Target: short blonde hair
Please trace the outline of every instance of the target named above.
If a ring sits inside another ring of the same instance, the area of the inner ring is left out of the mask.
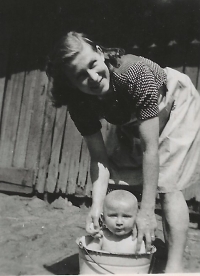
[[[137,212],[138,208],[138,203],[137,199],[131,192],[124,190],[115,190],[106,195],[104,202],[104,210],[110,205],[112,205],[112,202],[116,201],[119,202],[124,201],[134,205],[131,206],[133,206],[136,212]]]

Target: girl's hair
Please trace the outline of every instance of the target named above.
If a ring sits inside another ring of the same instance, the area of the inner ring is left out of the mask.
[[[65,73],[66,65],[70,63],[76,56],[77,54],[81,52],[83,46],[83,42],[87,43],[92,47],[95,52],[99,46],[89,39],[83,34],[72,31],[68,33],[57,43],[51,54],[48,58],[46,68],[46,73],[50,81],[51,85],[51,96],[53,103],[55,107],[60,107],[63,105],[67,105],[70,101],[74,99],[78,99],[84,97],[84,93],[74,88],[70,85],[70,80],[68,80]],[[105,62],[108,67],[109,68],[118,66],[117,62],[117,58],[118,58],[125,54],[125,50],[118,48],[107,48],[100,46],[102,50],[105,57]]]

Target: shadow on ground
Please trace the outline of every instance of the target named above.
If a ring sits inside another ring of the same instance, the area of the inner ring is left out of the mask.
[[[79,265],[78,254],[74,254],[61,260],[58,260],[56,263],[48,265],[44,265],[45,268],[50,272],[56,275],[78,275],[79,273]]]

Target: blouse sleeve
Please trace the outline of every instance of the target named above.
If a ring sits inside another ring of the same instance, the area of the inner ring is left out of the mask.
[[[100,121],[99,120],[97,115],[92,109],[90,105],[87,101],[82,101],[78,103],[72,103],[68,105],[68,109],[71,117],[76,127],[82,136],[88,136],[94,134],[100,130],[102,126]]]
[[[150,69],[146,65],[141,62],[137,62],[136,64],[132,65],[129,69],[127,73],[128,83],[128,91],[129,93],[133,98],[136,104],[136,115],[139,120],[144,120],[152,118],[158,116],[158,89],[157,84],[155,80],[155,77]]]

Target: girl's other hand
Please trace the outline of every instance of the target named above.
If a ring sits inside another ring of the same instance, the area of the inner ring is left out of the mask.
[[[147,210],[140,210],[138,213],[136,221],[138,233],[138,238],[137,243],[136,254],[139,253],[143,239],[145,240],[146,247],[146,251],[147,253],[151,251],[151,245],[152,243],[155,239],[155,231],[157,227],[157,223],[154,211],[150,212]]]

